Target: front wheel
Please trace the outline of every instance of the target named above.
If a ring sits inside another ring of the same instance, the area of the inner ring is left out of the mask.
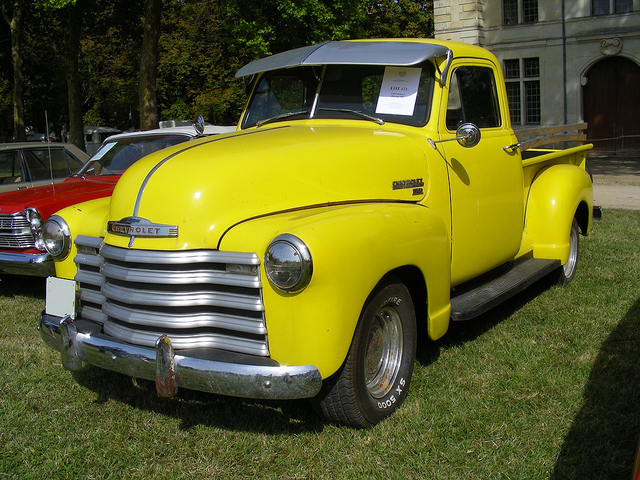
[[[569,284],[574,278],[576,272],[579,256],[579,237],[580,237],[578,224],[575,218],[574,218],[572,223],[569,241],[569,256],[567,262],[557,270],[557,274],[556,281],[558,284],[563,286]]]
[[[403,284],[392,281],[384,284],[369,299],[360,317],[348,355],[339,372],[325,382],[322,390],[314,400],[314,406],[321,415],[331,421],[357,428],[367,428],[373,426],[392,413],[400,406],[407,394],[414,364],[416,348],[416,324],[414,308],[409,291]]]

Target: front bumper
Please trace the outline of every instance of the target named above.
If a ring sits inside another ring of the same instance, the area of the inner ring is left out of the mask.
[[[45,277],[55,275],[55,270],[53,258],[47,253],[41,254],[33,254],[9,252],[0,252],[0,273],[11,274],[24,275],[41,276]]]
[[[323,379],[315,366],[272,366],[231,363],[179,355],[174,352],[169,338],[164,335],[159,338],[154,349],[127,344],[101,333],[99,325],[82,319],[73,321],[70,317],[62,318],[42,313],[39,319],[38,329],[43,340],[48,346],[60,352],[64,367],[73,371],[82,369],[86,364],[92,365],[138,378],[155,381],[158,394],[162,396],[172,396],[177,393],[178,387],[211,393],[248,398],[269,399],[296,399],[314,397],[319,391]]]

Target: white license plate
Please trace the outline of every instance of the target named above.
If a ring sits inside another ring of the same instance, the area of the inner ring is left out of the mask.
[[[69,315],[73,320],[75,317],[76,287],[75,281],[71,280],[54,277],[48,277],[46,287],[45,312],[50,315],[61,317]]]

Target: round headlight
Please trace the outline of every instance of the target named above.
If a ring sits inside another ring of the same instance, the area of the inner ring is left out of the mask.
[[[284,234],[275,238],[270,244],[265,254],[265,268],[268,279],[276,288],[288,292],[298,292],[305,288],[309,283],[311,279],[313,267],[311,256],[307,247],[299,238],[289,234]]]
[[[45,250],[44,243],[42,237],[43,222],[42,217],[38,210],[34,208],[29,207],[25,209],[25,214],[26,218],[29,223],[32,234],[34,238],[35,248],[39,250]]]
[[[62,217],[53,214],[44,224],[42,236],[47,252],[57,259],[63,259],[68,255],[71,245],[71,237],[69,227]]]

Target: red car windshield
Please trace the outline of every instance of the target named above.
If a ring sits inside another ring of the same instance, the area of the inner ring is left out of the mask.
[[[187,135],[173,134],[168,134],[164,135],[148,135],[137,137],[125,138],[110,142],[109,139],[74,176],[104,175],[120,175],[130,166],[138,160],[143,157],[159,150],[190,140],[192,137]]]

